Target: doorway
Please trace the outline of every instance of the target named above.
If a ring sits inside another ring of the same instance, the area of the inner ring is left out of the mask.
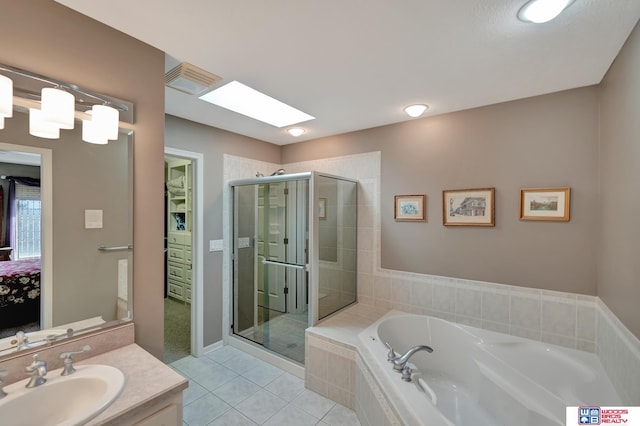
[[[164,331],[164,361],[168,364],[190,355],[199,356],[202,350],[202,323],[201,319],[202,291],[202,216],[202,154],[169,148],[165,148],[165,234]]]

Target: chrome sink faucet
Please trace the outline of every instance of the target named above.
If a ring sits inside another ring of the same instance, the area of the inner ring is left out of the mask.
[[[90,351],[91,349],[90,345],[85,345],[81,350],[77,351],[72,351],[64,352],[60,354],[60,358],[64,360],[64,365],[63,370],[61,373],[62,376],[73,374],[76,370],[73,365],[73,361],[71,358],[72,355],[79,354]]]
[[[393,349],[389,344],[385,342],[385,345],[389,348],[388,361],[393,364],[393,369],[398,372],[402,372],[410,358],[417,352],[422,351],[426,351],[429,353],[433,352],[433,349],[429,346],[425,345],[421,345],[415,346],[406,351],[403,355],[397,356]]]
[[[16,348],[17,350],[21,350],[27,348],[29,343],[29,340],[27,335],[22,331],[18,331],[15,336]]]
[[[47,373],[47,363],[39,359],[39,355],[34,353],[33,357],[33,361],[30,365],[25,368],[25,372],[26,372],[32,376],[26,386],[27,388],[31,388],[39,386],[45,383],[47,381],[44,377]]]

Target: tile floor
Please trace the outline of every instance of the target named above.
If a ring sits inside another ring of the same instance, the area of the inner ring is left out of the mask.
[[[353,411],[305,388],[303,380],[252,356],[230,346],[225,346],[198,358],[189,356],[173,362],[170,366],[189,379],[189,387],[184,393],[184,426],[252,426],[256,425],[275,426],[304,426],[308,425],[329,426],[360,426],[359,421]]]

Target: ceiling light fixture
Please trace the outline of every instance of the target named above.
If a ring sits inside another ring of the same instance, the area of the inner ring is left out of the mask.
[[[287,129],[287,131],[291,136],[298,137],[305,133],[305,130],[301,128],[291,128]]]
[[[421,116],[428,108],[428,106],[423,104],[414,104],[416,105],[411,105],[404,108],[405,113],[411,117],[414,118]]]
[[[543,23],[550,21],[555,18],[575,0],[530,0],[518,11],[518,18],[524,22]]]
[[[13,81],[9,78],[0,74],[0,129],[4,129],[4,119],[12,117],[13,113]]]
[[[258,91],[237,81],[233,81],[199,97],[202,100],[274,126],[280,128],[314,119],[314,117],[273,98]]]

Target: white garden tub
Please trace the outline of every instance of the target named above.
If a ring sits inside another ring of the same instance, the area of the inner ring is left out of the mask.
[[[457,324],[433,317],[414,315],[393,311],[359,334],[359,355],[403,424],[411,425],[455,425],[459,426],[518,425],[526,426],[565,425],[565,406],[595,405],[614,406],[622,404],[595,354],[565,348],[554,345]],[[388,351],[383,342],[388,342],[399,355],[415,345],[430,345],[434,353],[418,352],[409,360],[414,370],[412,383],[405,383],[387,360]]]

